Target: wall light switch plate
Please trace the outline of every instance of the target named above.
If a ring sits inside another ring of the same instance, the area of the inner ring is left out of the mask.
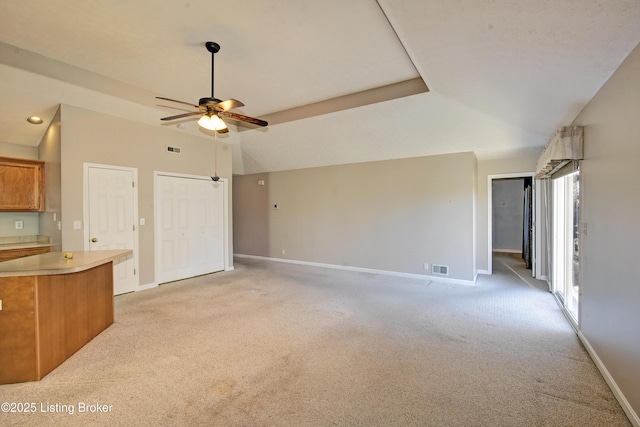
[[[145,219],[146,218],[140,218],[139,220],[139,224],[142,226],[144,226],[146,222]]]
[[[80,230],[82,227],[82,222],[78,220],[75,220],[73,223],[73,228],[76,230]]]

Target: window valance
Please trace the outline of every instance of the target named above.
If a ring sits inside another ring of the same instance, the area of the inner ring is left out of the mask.
[[[567,127],[563,127],[557,130],[556,134],[547,145],[538,160],[537,164],[536,179],[549,177],[556,171],[571,161],[583,159],[583,152],[584,130],[583,126],[571,126]]]

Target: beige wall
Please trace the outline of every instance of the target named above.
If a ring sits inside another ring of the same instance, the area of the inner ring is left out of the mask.
[[[640,412],[640,314],[640,283],[638,265],[640,250],[640,189],[637,172],[640,155],[640,47],[639,44],[577,118],[573,124],[585,126],[584,160],[581,166],[582,221],[587,225],[587,234],[581,237],[581,265],[582,275],[581,298],[581,332],[593,348],[633,408],[637,416]]]
[[[45,212],[39,213],[39,226],[40,234],[46,236],[50,237],[52,245],[52,251],[62,251],[62,241],[61,230],[58,229],[58,224],[61,220],[61,161],[60,157],[61,149],[61,134],[60,109],[58,109],[38,148],[39,155],[39,159],[45,161]]]
[[[32,212],[0,212],[0,237],[29,236],[34,236],[39,234],[39,224],[38,213]],[[15,221],[23,221],[23,229],[15,229]]]
[[[470,281],[474,280],[474,200],[477,161],[473,153],[456,154],[323,167],[234,177],[234,235],[235,253],[416,274],[429,274],[423,267],[423,263],[449,265],[449,278]],[[265,181],[264,187],[256,184],[261,178]]]
[[[138,168],[138,214],[146,220],[146,225],[139,227],[140,285],[155,283],[154,274],[154,171],[160,171],[209,176],[214,175],[214,145],[212,139],[193,136],[158,126],[143,124],[67,105],[61,105],[62,136],[61,159],[62,169],[61,178],[62,194],[61,198],[62,214],[62,246],[65,251],[82,250],[84,246],[84,231],[73,229],[73,220],[83,220],[83,166],[84,162]],[[218,143],[218,175],[223,178],[231,178],[231,146],[225,143]],[[166,145],[179,146],[182,150],[181,155],[166,152]],[[231,142],[237,137],[234,133],[230,133]],[[228,235],[232,236],[230,220]],[[231,180],[229,180],[229,194],[231,194]],[[232,242],[228,249],[232,255]],[[232,201],[228,200],[229,212]]]
[[[36,160],[38,159],[38,148],[36,147],[14,144],[7,142],[0,142],[0,156],[9,157],[29,159]]]

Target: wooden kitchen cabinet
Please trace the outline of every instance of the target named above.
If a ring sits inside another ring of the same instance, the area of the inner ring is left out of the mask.
[[[4,157],[0,157],[0,211],[9,212],[44,212],[44,162],[39,160],[21,159]]]
[[[113,323],[114,315],[113,264],[122,258],[134,256],[130,250],[76,252],[71,259],[64,258],[62,252],[51,252],[0,263],[0,298],[2,302],[0,313],[0,384],[7,384],[40,380]]]
[[[0,384],[5,384],[39,380],[54,369],[101,332],[114,322],[113,297],[113,266],[110,262],[85,271],[67,274],[11,277],[0,277],[0,291],[3,296],[3,313],[0,319],[0,330],[4,340],[0,343],[1,355]]]

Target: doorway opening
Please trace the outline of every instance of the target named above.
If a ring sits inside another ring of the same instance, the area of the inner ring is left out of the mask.
[[[493,252],[520,254],[527,269],[531,270],[531,277],[540,277],[540,267],[536,261],[541,258],[538,253],[539,231],[536,225],[539,214],[538,197],[538,190],[534,177],[534,173],[516,173],[512,174],[488,175],[488,273],[492,274]]]

